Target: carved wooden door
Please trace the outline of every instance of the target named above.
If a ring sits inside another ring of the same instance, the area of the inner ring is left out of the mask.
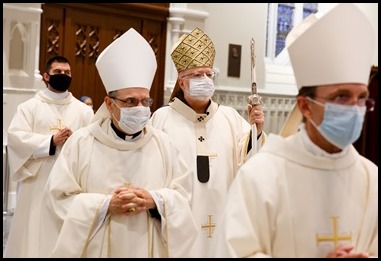
[[[158,69],[151,90],[151,96],[154,100],[154,105],[150,108],[154,111],[163,105],[166,34],[166,20],[169,13],[167,4],[70,4],[42,4],[43,11],[41,21],[41,38],[40,69],[41,73],[47,60],[54,55],[62,55],[68,58],[71,64],[73,78],[70,90],[75,97],[79,98],[83,95],[92,96],[95,110],[102,104],[106,92],[95,66],[95,62],[99,54],[114,40],[130,28],[134,28],[144,36],[153,48],[158,62]]]

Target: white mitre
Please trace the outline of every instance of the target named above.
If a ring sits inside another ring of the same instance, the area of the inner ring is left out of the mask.
[[[150,90],[156,72],[157,66],[156,57],[152,48],[142,35],[140,35],[135,29],[131,28],[130,29],[104,49],[97,59],[95,64],[99,74],[107,93],[121,89],[141,87]],[[104,102],[97,111],[94,117],[93,122],[110,115]]]
[[[304,87],[309,87],[348,83],[359,83],[368,85],[375,43],[375,33],[370,22],[364,13],[356,6],[356,5],[350,4],[339,4],[320,18],[312,14],[290,32],[286,39],[286,46],[289,54],[295,77],[298,90]],[[298,127],[302,120],[302,115],[296,103],[279,134],[283,136],[288,136],[298,131]]]

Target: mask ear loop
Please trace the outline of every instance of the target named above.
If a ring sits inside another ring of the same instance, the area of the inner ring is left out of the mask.
[[[112,101],[114,105],[115,105],[120,109],[121,109],[118,105],[111,96],[110,98]]]
[[[314,103],[323,107],[325,107],[325,104],[322,103],[315,100],[308,96],[307,95],[306,99]],[[319,131],[318,125],[311,119],[309,117],[307,120],[314,126],[317,131]]]
[[[322,103],[317,101],[317,100],[310,98],[312,97],[307,96],[306,99],[314,103],[323,107],[325,107],[325,104]]]
[[[109,97],[112,101],[113,105],[114,104],[120,111],[121,109],[118,105],[114,100],[114,99],[109,96]],[[119,119],[118,121],[114,114],[112,111],[111,115],[119,125]]]

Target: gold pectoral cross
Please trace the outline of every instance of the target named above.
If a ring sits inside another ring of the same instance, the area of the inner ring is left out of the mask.
[[[207,224],[205,224],[201,225],[201,230],[205,230],[209,231],[207,233],[207,237],[210,238],[212,237],[213,231],[216,225],[215,223],[212,223],[212,215],[208,215],[207,222]]]
[[[57,131],[57,132],[62,129],[62,120],[60,119],[56,120],[58,121],[57,125],[50,128],[51,131]]]
[[[350,233],[345,235],[345,234],[338,235],[338,221],[339,217],[335,216],[334,216],[332,217],[331,217],[333,225],[333,234],[329,236],[321,236],[317,234],[316,237],[317,243],[324,242],[333,242],[335,249],[338,246],[340,241],[351,241],[352,239],[352,234]]]

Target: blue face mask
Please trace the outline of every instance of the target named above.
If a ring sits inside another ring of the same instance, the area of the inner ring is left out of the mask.
[[[317,129],[322,136],[328,141],[332,144],[341,149],[343,149],[347,146],[353,143],[360,137],[363,125],[366,110],[366,106],[353,106],[343,105],[331,103],[327,103],[323,104],[310,98],[308,99],[325,108],[323,121],[318,127],[311,119],[310,121]]]

